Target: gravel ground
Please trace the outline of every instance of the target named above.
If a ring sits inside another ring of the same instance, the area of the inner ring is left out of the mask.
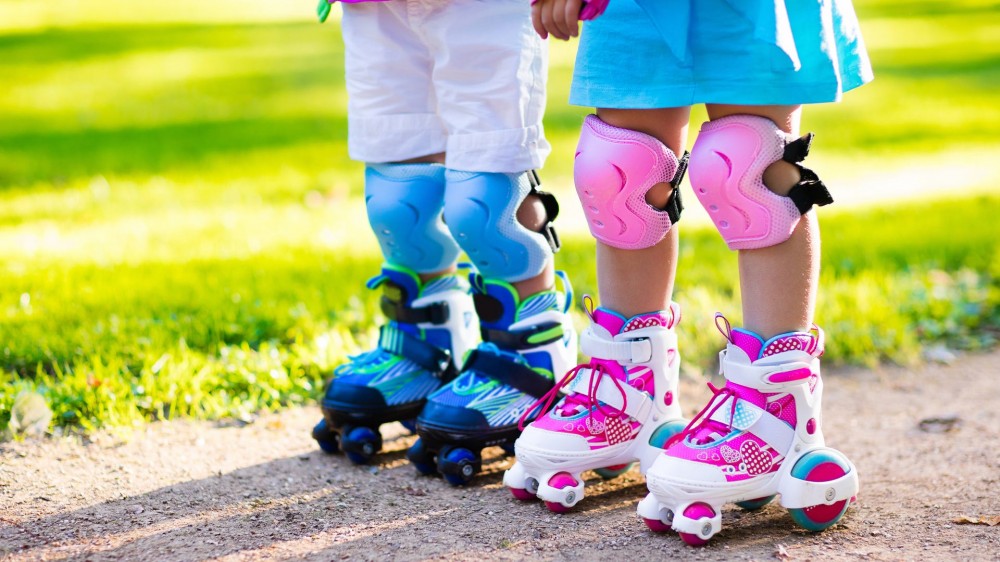
[[[512,560],[527,559],[558,560],[749,559],[1000,560],[1000,524],[1000,486],[1000,353],[965,356],[952,365],[827,372],[824,416],[828,443],[846,453],[857,465],[863,482],[858,502],[840,523],[818,535],[796,528],[782,507],[772,504],[755,513],[726,508],[722,532],[705,548],[688,548],[675,534],[652,534],[635,516],[635,504],[646,492],[643,479],[636,469],[606,483],[590,473],[586,497],[571,514],[553,515],[537,502],[517,502],[501,485],[502,472],[513,462],[498,449],[484,451],[484,473],[469,487],[455,489],[438,478],[418,476],[403,455],[413,439],[400,426],[387,426],[386,450],[370,468],[351,465],[344,457],[321,454],[308,435],[318,416],[316,409],[298,409],[264,417],[244,427],[188,422],[156,423],[125,436],[99,435],[87,442],[66,438],[0,444],[0,560],[155,560],[165,562],[193,560]],[[707,400],[708,391],[700,381],[684,380],[682,389],[690,415]]]

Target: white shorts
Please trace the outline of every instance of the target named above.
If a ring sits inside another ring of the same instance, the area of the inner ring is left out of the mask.
[[[348,148],[351,159],[374,163],[394,162],[446,151],[446,167],[462,171],[514,173],[541,167],[550,150],[543,131],[542,119],[545,105],[545,84],[548,63],[546,46],[532,28],[528,0],[394,0],[383,2],[342,4],[348,102]]]

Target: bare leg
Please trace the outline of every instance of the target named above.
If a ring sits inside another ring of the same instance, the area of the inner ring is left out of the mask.
[[[810,212],[803,216],[789,240],[776,246],[753,250],[742,250],[738,253],[744,327],[767,339],[781,333],[792,331],[805,331],[812,325],[819,274],[820,246],[819,228],[815,213]],[[798,134],[801,106],[745,106],[707,105],[710,120],[734,114],[751,114],[769,118],[787,133]],[[784,195],[801,179],[794,165],[779,160],[764,172],[764,184],[777,194]]]
[[[600,304],[627,317],[639,314],[669,308],[675,279],[678,248],[678,229],[676,224],[661,242],[652,247],[639,250],[618,249],[597,241],[596,254]],[[605,122],[613,126],[642,132],[657,138],[679,157],[683,152],[687,131],[690,107],[644,110],[598,109],[597,114]],[[664,208],[673,191],[673,187],[665,182],[652,187],[647,194],[647,202],[659,208]]]

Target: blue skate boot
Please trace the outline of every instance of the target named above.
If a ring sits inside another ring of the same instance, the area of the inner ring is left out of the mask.
[[[572,302],[572,289],[564,273],[557,272],[563,287],[562,291],[553,290],[540,292],[521,301],[514,287],[507,282],[483,278],[479,273],[470,275],[483,341],[465,360],[461,374],[453,381],[431,395],[415,424],[419,438],[406,454],[418,471],[424,474],[441,473],[450,484],[459,485],[468,483],[481,468],[481,450],[488,446],[499,446],[513,453],[513,444],[520,433],[519,422],[526,411],[535,408],[539,401],[556,383],[554,374],[563,374],[577,361],[576,335],[568,312]],[[528,422],[538,413],[529,411]]]
[[[457,365],[472,347],[479,343],[478,324],[473,301],[465,274],[450,274],[422,283],[417,274],[401,266],[385,264],[380,274],[367,282],[368,289],[382,288],[381,310],[389,321],[380,328],[379,342],[376,349],[350,357],[349,362],[336,368],[322,399],[323,418],[314,428],[312,434],[322,450],[332,454],[342,449],[354,463],[367,463],[382,447],[380,424],[397,421],[412,430],[414,420],[424,407],[427,397],[458,374]]]

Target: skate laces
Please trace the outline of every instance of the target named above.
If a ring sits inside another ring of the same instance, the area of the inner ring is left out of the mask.
[[[518,427],[523,432],[528,416],[542,404],[538,417],[549,411],[562,389],[566,387],[583,370],[590,369],[592,373],[586,394],[576,392],[566,396],[561,407],[564,411],[570,407],[580,407],[586,410],[591,416],[591,409],[595,406],[598,411],[608,417],[618,418],[624,415],[627,408],[627,394],[620,381],[610,371],[603,360],[592,358],[589,363],[580,364],[567,372],[565,376],[544,395],[524,411],[519,421]],[[610,378],[621,394],[623,402],[621,411],[612,408],[607,410],[597,397],[597,393],[600,385],[605,378]]]
[[[713,397],[706,405],[688,424],[685,429],[666,442],[666,448],[689,437],[694,444],[701,445],[710,443],[712,434],[718,433],[724,436],[732,431],[736,410],[740,397],[737,390],[725,386],[720,389],[709,382],[708,387],[713,391]],[[711,419],[713,415],[728,402],[730,403],[729,410],[728,422],[724,423]]]

